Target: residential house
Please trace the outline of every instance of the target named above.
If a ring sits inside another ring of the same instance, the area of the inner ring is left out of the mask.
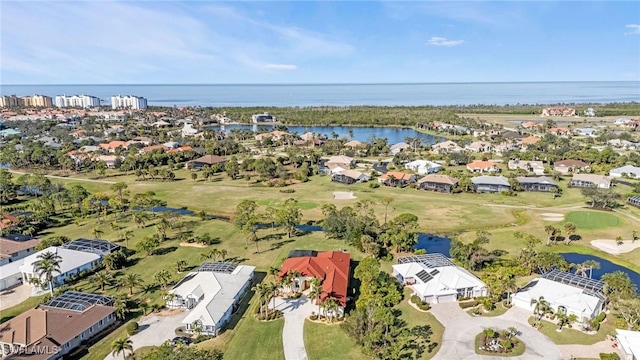
[[[558,116],[563,117],[571,117],[576,115],[575,109],[567,107],[561,106],[555,106],[551,107],[543,108],[541,116],[544,117],[554,117]]]
[[[526,191],[551,192],[559,187],[553,181],[553,180],[545,176],[538,176],[536,177],[517,177],[516,180],[525,192]]]
[[[592,117],[596,116],[595,110],[592,108],[586,108],[588,109],[584,110],[584,116],[588,117]]]
[[[150,146],[146,146],[140,149],[139,152],[142,155],[148,154],[153,152],[156,151],[164,153],[168,148],[162,145],[152,145]]]
[[[474,185],[474,191],[481,193],[500,193],[505,191],[509,191],[511,188],[510,184],[507,178],[503,176],[480,176],[471,178],[471,180]]]
[[[421,189],[440,192],[452,193],[453,189],[458,182],[458,179],[444,175],[430,174],[418,180],[419,188]]]
[[[404,142],[400,142],[390,146],[389,149],[391,155],[395,155],[399,153],[407,150],[411,150],[411,145],[408,144]]]
[[[628,330],[616,329],[616,338],[621,350],[624,352],[624,356],[621,360],[640,360],[640,331],[632,331]]]
[[[554,164],[554,170],[564,174],[586,170],[589,168],[589,164],[585,162],[578,160],[574,160],[568,159],[566,160],[556,161]]]
[[[181,130],[181,136],[184,137],[188,137],[195,136],[200,134],[200,132],[198,129],[194,128],[192,123],[187,123],[185,122],[183,127]]]
[[[112,169],[116,168],[118,164],[119,163],[123,160],[123,156],[109,155],[98,155],[93,157],[92,156],[92,161],[97,162],[103,162],[107,168]]]
[[[188,146],[180,146],[176,148],[172,148],[166,151],[167,153],[171,154],[176,153],[189,151],[193,151],[194,149],[190,146],[186,145]]]
[[[80,251],[97,254],[101,257],[119,250],[121,248],[120,245],[105,240],[97,239],[91,239],[79,238],[72,241],[66,243],[61,246],[61,248]]]
[[[503,155],[503,154],[512,150],[518,150],[522,147],[521,146],[517,141],[513,140],[511,141],[504,141],[497,144],[493,145],[493,153],[499,155]]]
[[[538,127],[542,127],[544,124],[540,122],[528,121],[520,123],[520,126],[525,129],[532,129]]]
[[[348,169],[346,170],[342,170],[332,174],[331,178],[333,182],[337,182],[349,185],[352,184],[368,181],[371,177],[357,170],[352,170]]]
[[[347,142],[342,146],[346,148],[357,149],[361,149],[366,147],[366,144],[363,143],[357,140],[352,140]]]
[[[329,167],[333,164],[342,167],[343,169],[347,169],[352,168],[350,167],[356,164],[356,163],[355,159],[347,156],[338,155],[340,156],[333,156],[328,159],[325,163],[326,166]]]
[[[610,146],[617,148],[628,150],[635,150],[640,148],[640,143],[619,139],[612,139],[607,142]]]
[[[547,134],[548,133],[558,136],[562,136],[567,135],[572,131],[568,128],[562,127],[552,127],[547,130]]]
[[[581,136],[595,137],[596,135],[597,130],[594,128],[587,127],[585,128],[577,128],[573,129],[574,134]]]
[[[523,148],[526,148],[531,147],[535,145],[540,141],[541,141],[541,138],[533,136],[530,136],[520,139],[520,143]]]
[[[205,155],[201,157],[188,162],[187,163],[187,168],[194,170],[200,170],[206,165],[210,167],[215,166],[222,166],[226,163],[227,159],[221,156],[213,155]]]
[[[533,280],[517,292],[512,295],[512,302],[514,306],[533,311],[535,308],[535,304],[532,300],[538,301],[542,298],[546,301],[551,309],[556,313],[560,312],[569,315],[575,315],[581,321],[587,321],[596,316],[604,310],[604,283],[598,280],[585,278],[579,275],[565,272],[555,269]]]
[[[488,295],[488,288],[485,283],[465,269],[456,265],[443,255],[438,253],[423,255],[400,257],[397,264],[392,266],[393,276],[404,286],[410,286],[414,295],[418,296],[422,301],[432,304],[450,302],[454,302],[460,297],[479,297]]]
[[[113,153],[119,148],[127,150],[129,146],[129,142],[123,141],[115,140],[108,143],[102,143],[98,145],[100,149]]]
[[[168,127],[172,124],[171,123],[161,119],[155,122],[150,124],[151,127],[162,128]]]
[[[459,152],[463,151],[463,148],[453,141],[448,140],[440,143],[437,143],[431,146],[431,153],[438,154],[456,153]]]
[[[631,165],[626,165],[621,167],[610,170],[609,175],[611,177],[619,178],[625,176],[632,178],[640,178],[640,167]]]
[[[68,291],[44,304],[26,311],[6,322],[0,325],[0,347],[3,359],[11,359],[56,360],[64,358],[80,345],[94,337],[104,335],[103,331],[116,321],[116,309],[113,298],[101,295]]]
[[[412,183],[416,182],[416,178],[413,174],[394,171],[389,171],[379,177],[378,178],[378,182],[383,184],[387,186],[393,186],[404,187]]]
[[[508,161],[508,169],[512,170],[521,169],[526,171],[535,173],[537,175],[544,175],[544,165],[542,161],[531,161],[515,159]]]
[[[279,277],[282,281],[288,273],[295,273],[299,275],[288,284],[282,284],[285,290],[296,292],[307,290],[311,287],[310,279],[317,278],[322,280],[321,284],[323,291],[320,297],[320,301],[323,302],[330,297],[335,299],[338,303],[340,308],[337,313],[343,314],[348,301],[348,293],[350,274],[350,255],[345,252],[320,252],[309,250],[295,250],[290,252],[289,256],[284,262],[279,273]]]
[[[465,146],[465,149],[471,151],[471,152],[480,153],[491,152],[492,150],[492,144],[488,142],[484,141],[475,141]]]
[[[19,260],[35,252],[36,246],[40,243],[40,239],[30,238],[24,241],[17,241],[9,239],[2,237],[0,240],[0,266]],[[0,288],[5,288],[9,286],[3,285],[5,286],[0,285]]]
[[[571,187],[594,187],[608,189],[611,185],[611,178],[602,175],[592,174],[574,174],[571,181],[569,185]]]
[[[255,123],[270,122],[274,122],[278,119],[267,112],[262,113],[264,114],[256,114],[252,115],[252,122]]]
[[[499,172],[501,171],[497,163],[496,163],[492,161],[488,161],[474,160],[474,161],[466,165],[467,169],[472,172],[477,172],[481,173],[486,172]]]
[[[615,126],[616,125],[624,125],[629,123],[633,121],[633,120],[626,118],[619,118],[614,121]]]
[[[255,267],[222,262],[204,262],[196,272],[191,272],[169,291],[170,296],[166,304],[168,308],[179,308],[190,309],[188,314],[182,322],[188,332],[193,333],[196,325],[201,329],[203,334],[216,336],[238,308],[240,300],[250,286],[254,275]]]
[[[415,160],[405,164],[405,169],[414,171],[418,174],[422,175],[426,174],[435,173],[440,171],[442,167],[440,164],[433,162],[425,160]]]

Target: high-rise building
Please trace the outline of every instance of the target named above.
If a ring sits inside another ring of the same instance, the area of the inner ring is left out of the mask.
[[[113,109],[125,108],[132,109],[143,109],[147,108],[147,99],[143,97],[133,96],[132,95],[124,96],[117,95],[111,97],[111,104]]]
[[[47,96],[40,95],[36,95],[32,96],[18,97],[16,95],[6,96],[2,96],[0,99],[0,105],[3,107],[52,107],[52,98]]]
[[[97,97],[86,95],[73,95],[75,96],[58,95],[55,99],[55,105],[58,107],[80,107],[84,108],[95,107],[100,106],[100,99]]]

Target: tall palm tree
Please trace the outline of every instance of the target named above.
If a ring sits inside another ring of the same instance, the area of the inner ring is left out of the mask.
[[[322,295],[324,292],[321,285],[322,283],[322,279],[318,278],[312,278],[310,281],[311,286],[311,290],[309,294],[310,297],[315,299],[318,306],[318,317],[320,314],[320,310],[321,304],[320,299]]]
[[[276,267],[274,267],[273,266],[269,268],[268,273],[269,275],[273,275],[275,279],[276,278],[277,278],[278,273],[279,275],[280,269]]]
[[[49,286],[50,295],[53,296],[53,273],[56,272],[60,274],[60,265],[63,259],[56,253],[50,251],[41,254],[36,258],[40,259],[34,263],[33,267],[39,278],[44,277],[46,282],[48,282]]]
[[[551,241],[553,237],[557,232],[557,229],[554,227],[550,225],[548,225],[544,227],[544,231],[548,234],[547,245],[548,247],[551,243]]]
[[[518,289],[517,283],[515,277],[510,277],[505,280],[503,284],[503,288],[507,293],[507,301],[510,305],[511,301],[511,297],[510,295]]]
[[[325,301],[322,306],[323,309],[329,320],[329,324],[333,322],[333,318],[339,308],[339,307],[338,303],[336,299],[332,297],[328,297]]]
[[[548,313],[550,309],[549,304],[544,298],[545,297],[541,296],[537,299],[531,299],[531,305],[535,305],[534,310],[534,314],[536,314],[539,320],[540,319],[541,319],[544,314]]]
[[[177,272],[180,273],[184,271],[187,265],[187,262],[184,260],[180,260],[176,262],[175,265]]]
[[[154,280],[159,284],[160,284],[162,289],[165,289],[171,279],[171,274],[165,269],[163,269],[154,274]]]
[[[133,238],[134,232],[130,230],[126,230],[122,235],[122,237],[125,241],[125,245],[128,249],[129,246],[129,243],[128,243],[131,238]]]
[[[94,227],[92,230],[93,235],[95,239],[100,239],[100,236],[105,232],[103,231],[97,227]]]
[[[93,282],[99,286],[101,291],[104,292],[105,290],[105,286],[110,285],[111,285],[113,280],[113,276],[107,271],[98,271],[93,277]]]
[[[133,295],[133,289],[136,287],[141,286],[144,282],[140,275],[133,273],[129,273],[131,274],[126,274],[124,278],[122,280],[122,285],[128,288],[129,290],[129,296]]]
[[[592,273],[593,269],[600,269],[600,264],[598,261],[592,260],[586,260],[582,265],[589,269],[589,278],[592,278]]]
[[[116,318],[120,319],[124,319],[129,311],[126,301],[123,300],[119,298],[116,298],[114,302],[114,306],[116,309]]]
[[[259,312],[262,317],[264,306],[263,307],[264,302],[263,300],[264,300],[266,296],[270,291],[263,283],[260,283],[255,286],[251,289],[258,295],[259,307]]]
[[[111,348],[112,350],[112,354],[114,357],[122,353],[123,357],[124,360],[126,360],[126,352],[129,351],[133,351],[132,341],[128,338],[120,338],[122,339],[115,340],[112,344]]]

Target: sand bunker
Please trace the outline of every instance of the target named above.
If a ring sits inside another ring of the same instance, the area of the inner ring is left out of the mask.
[[[347,200],[356,199],[356,196],[354,196],[353,192],[333,192],[334,198],[334,199],[339,200]]]
[[[542,219],[545,221],[551,221],[558,222],[564,220],[564,216],[563,214],[555,213],[542,213]]]
[[[610,254],[617,255],[630,252],[640,247],[640,241],[623,240],[621,245],[617,245],[617,241],[615,240],[598,239],[590,242],[592,246],[596,247],[597,249],[601,250]]]

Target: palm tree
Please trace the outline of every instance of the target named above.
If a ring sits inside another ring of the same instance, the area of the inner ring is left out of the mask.
[[[322,279],[313,277],[310,281],[311,286],[311,290],[309,294],[310,297],[315,299],[318,306],[318,317],[320,314],[320,306],[321,304],[320,299],[324,291],[321,286],[322,282]]]
[[[339,308],[339,307],[338,303],[336,299],[332,297],[328,297],[325,301],[322,306],[323,309],[329,320],[329,324],[333,322],[333,318]]]
[[[205,261],[211,259],[212,254],[210,253],[212,252],[204,252],[200,254],[200,259],[201,261]]]
[[[226,249],[220,249],[222,250],[218,250],[218,255],[220,259],[220,260],[224,262],[227,258],[228,252]]]
[[[543,296],[541,296],[537,299],[531,299],[531,305],[535,305],[534,310],[534,314],[538,315],[537,316],[540,320],[544,314],[548,313],[550,309],[548,302],[545,300]]]
[[[123,300],[119,298],[116,298],[114,302],[114,306],[116,309],[116,318],[120,319],[124,319],[129,311],[126,301]]]
[[[209,253],[210,258],[216,260],[218,259],[220,253],[219,250],[215,249],[212,249]]]
[[[509,327],[507,330],[508,334],[508,338],[511,339],[519,333],[518,329],[514,327]]]
[[[114,357],[122,353],[124,359],[126,360],[126,352],[129,351],[133,351],[132,341],[128,338],[120,338],[122,339],[115,340],[112,344],[111,348],[112,350],[112,354]]]
[[[39,278],[44,277],[49,284],[50,295],[53,296],[53,273],[55,272],[60,273],[60,265],[63,259],[57,253],[51,252],[46,252],[41,254],[36,258],[40,259],[34,263],[33,266],[34,271],[37,273]]]
[[[274,267],[273,266],[269,268],[268,273],[269,275],[273,275],[275,279],[276,278],[277,278],[278,273],[279,275],[280,269],[276,267]]]
[[[93,235],[95,239],[100,239],[100,235],[101,235],[105,232],[103,231],[97,227],[94,227],[92,230]]]
[[[548,234],[547,245],[548,247],[551,243],[552,237],[556,234],[557,230],[556,228],[550,225],[548,225],[544,227],[544,231]]]
[[[505,280],[503,284],[503,288],[507,293],[507,301],[510,305],[511,301],[511,293],[515,292],[518,288],[517,283],[515,277],[510,277]]]
[[[104,292],[105,290],[105,286],[110,285],[112,285],[111,284],[113,280],[113,276],[107,271],[101,271],[96,273],[93,277],[93,282],[99,286],[101,291]]]
[[[260,283],[255,286],[251,289],[258,295],[259,307],[259,312],[262,317],[264,305],[263,307],[263,301],[266,296],[269,292],[269,289],[262,283]]]
[[[142,311],[143,315],[147,315],[152,308],[152,307],[149,303],[142,301],[139,305],[139,309]]]
[[[130,274],[126,274],[122,281],[122,285],[128,288],[129,290],[129,296],[133,295],[133,291],[134,287],[136,287],[141,286],[144,282],[139,274],[131,273]]]
[[[568,245],[570,244],[572,240],[572,236],[576,231],[576,225],[570,222],[568,222],[564,224],[564,229],[567,236],[566,237],[566,244]]]
[[[583,261],[582,265],[589,269],[589,278],[592,278],[592,273],[593,269],[600,269],[600,263],[594,260],[588,260],[584,262]],[[585,275],[586,278],[586,272],[584,275]]]
[[[187,262],[184,260],[180,260],[176,262],[175,265],[177,272],[180,273],[184,271],[187,265]]]
[[[154,280],[161,285],[161,288],[164,289],[168,286],[167,285],[171,278],[171,274],[165,269],[163,269],[159,271],[154,275]]]
[[[199,320],[195,320],[191,325],[191,330],[198,336],[202,335],[203,329],[201,322]]]

